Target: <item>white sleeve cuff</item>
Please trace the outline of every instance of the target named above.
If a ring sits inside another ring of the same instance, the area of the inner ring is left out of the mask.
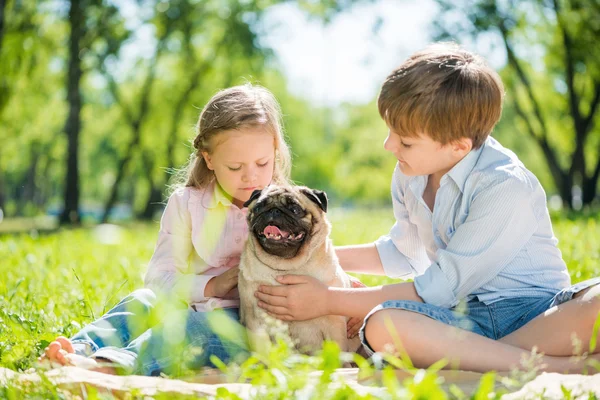
[[[423,300],[426,303],[446,308],[453,308],[458,302],[453,292],[445,274],[442,271],[437,263],[433,263],[422,275],[418,276],[414,279],[415,288],[418,294]]]
[[[210,275],[196,275],[194,278],[194,283],[190,295],[191,303],[195,303],[205,301],[209,298],[205,296],[205,289],[207,284],[209,280],[216,276]]]
[[[378,240],[374,242],[384,269],[385,274],[389,277],[396,278],[403,278],[407,279],[412,277],[414,274],[413,269],[406,256],[405,256],[398,250],[393,241],[389,236],[381,236]]]

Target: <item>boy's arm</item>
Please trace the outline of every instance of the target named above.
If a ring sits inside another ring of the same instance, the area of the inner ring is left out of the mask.
[[[342,269],[348,272],[366,273],[406,279],[411,278],[416,274],[422,273],[428,267],[430,263],[416,226],[410,222],[409,215],[405,202],[403,177],[397,165],[392,178],[391,191],[394,217],[396,221],[387,235],[381,237],[373,243],[369,244],[335,247]]]
[[[420,236],[417,226],[411,222],[409,212],[411,197],[409,190],[406,186],[406,178],[401,172],[397,164],[392,177],[391,194],[395,222],[388,234],[379,238],[375,244],[385,275],[394,278],[407,279],[422,273],[431,264]]]
[[[328,304],[327,311],[324,315],[339,315],[363,318],[371,309],[384,302],[390,300],[408,300],[418,302],[424,302],[417,293],[413,282],[404,282],[395,284],[354,289],[338,288],[332,287],[328,288],[327,304]]]
[[[339,315],[362,318],[374,307],[388,300],[408,300],[423,302],[418,295],[412,282],[401,283],[376,287],[353,289],[337,288],[329,287],[315,278],[309,276],[293,275],[287,275],[276,278],[284,286],[260,286],[256,294],[259,301],[258,305],[276,318],[289,321],[296,320],[305,320],[327,315]]]
[[[369,244],[344,246],[336,247],[335,251],[343,271],[379,275],[386,275],[377,249],[374,243]]]

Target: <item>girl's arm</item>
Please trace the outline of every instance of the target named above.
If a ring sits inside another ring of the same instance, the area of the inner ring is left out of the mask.
[[[174,192],[170,197],[161,219],[157,243],[144,279],[145,286],[157,292],[176,296],[187,302],[197,302],[205,299],[205,288],[213,276],[199,275],[189,272],[189,261],[193,248],[191,237],[191,216],[187,206],[190,195],[189,189],[185,188]]]

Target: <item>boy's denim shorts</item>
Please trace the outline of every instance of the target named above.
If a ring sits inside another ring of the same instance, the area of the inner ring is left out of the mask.
[[[497,340],[517,330],[539,315],[551,308],[570,300],[578,293],[590,287],[600,283],[600,278],[594,278],[576,284],[564,289],[555,294],[541,294],[537,296],[526,296],[503,299],[487,305],[475,298],[465,304],[449,309],[425,303],[403,300],[393,300],[385,302],[372,309],[366,317],[360,330],[359,335],[367,356],[371,356],[374,352],[365,339],[365,327],[370,316],[383,309],[393,309],[404,310],[422,314],[448,325],[469,331]]]

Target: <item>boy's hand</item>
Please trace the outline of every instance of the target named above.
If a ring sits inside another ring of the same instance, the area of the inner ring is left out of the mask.
[[[363,323],[363,318],[353,317],[347,321],[347,338],[354,338],[357,334],[359,330]],[[357,288],[366,287],[366,285],[362,283],[359,279],[353,276],[348,275],[350,281],[353,288]]]
[[[220,275],[213,278],[209,280],[205,288],[205,297],[235,298],[233,296],[234,294],[233,289],[237,287],[238,279],[239,267],[234,267]]]
[[[288,321],[313,319],[328,314],[328,307],[327,303],[328,293],[328,286],[317,279],[309,276],[294,275],[278,276],[276,280],[284,286],[273,286],[261,285],[255,295],[259,299],[258,306],[266,310],[269,315],[282,320]]]

